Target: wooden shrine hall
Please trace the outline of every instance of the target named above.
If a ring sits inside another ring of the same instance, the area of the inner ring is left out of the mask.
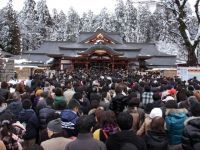
[[[96,32],[80,32],[77,41],[72,42],[64,41],[44,41],[42,45],[37,49],[33,51],[28,51],[23,53],[21,57],[33,63],[37,63],[46,64],[51,60],[51,69],[57,70],[61,70],[81,68],[89,69],[93,68],[100,69],[111,69],[111,70],[119,68],[130,69],[136,68],[141,69],[153,68],[158,67],[174,67],[176,62],[176,56],[163,53],[158,51],[155,43],[131,43],[125,42],[119,33],[113,32],[106,32],[99,28]]]

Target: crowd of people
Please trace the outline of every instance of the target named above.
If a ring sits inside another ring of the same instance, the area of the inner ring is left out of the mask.
[[[91,70],[87,71],[79,69],[72,72],[68,72],[50,76],[44,75],[36,75],[30,76],[30,79],[14,84],[9,84],[6,82],[1,82],[0,95],[0,150],[7,150],[79,150],[162,150],[200,150],[200,82],[195,77],[187,81],[182,81],[178,77],[170,78],[152,74],[142,75],[133,71],[116,70],[111,72],[110,70]]]

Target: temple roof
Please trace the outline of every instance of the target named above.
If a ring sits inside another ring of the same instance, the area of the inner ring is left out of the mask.
[[[83,55],[87,55],[91,53],[100,51],[101,52],[107,52],[112,55],[120,56],[125,55],[121,52],[116,51],[111,47],[106,45],[98,44],[96,45],[94,45],[89,48],[86,50],[78,53],[78,54]]]
[[[176,56],[174,55],[169,55],[165,53],[158,51],[158,50],[155,43],[129,43],[122,41],[122,39],[119,33],[113,32],[106,32],[101,29],[99,29],[95,32],[80,32],[77,42],[55,41],[44,41],[41,46],[37,49],[33,51],[29,51],[23,52],[23,56],[29,59],[37,60],[40,61],[44,59],[46,59],[44,61],[50,57],[59,57],[70,58],[74,57],[75,58],[85,54],[86,55],[92,52],[95,52],[95,50],[104,50],[109,53],[113,55],[130,59],[135,58],[148,58],[147,62],[149,63],[147,64],[156,64],[158,65],[163,63],[163,65],[168,64],[175,64]],[[104,38],[112,41],[115,43],[104,44],[84,43],[98,35],[98,34],[102,34]],[[44,57],[42,56],[45,55]]]

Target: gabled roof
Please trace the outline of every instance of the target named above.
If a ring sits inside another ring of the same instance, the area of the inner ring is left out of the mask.
[[[104,50],[108,52],[108,53],[112,55],[121,56],[125,54],[116,51],[112,48],[110,46],[99,44],[96,45],[94,45],[89,48],[86,50],[78,53],[78,54],[83,55],[88,55],[96,51],[100,50]]]
[[[110,40],[116,44],[122,44],[122,42],[123,44],[122,39],[119,33],[111,32],[105,32],[104,30],[100,29],[99,29],[95,32],[80,32],[79,34],[78,43],[85,43],[85,42],[95,38],[97,35],[101,34],[106,38]]]

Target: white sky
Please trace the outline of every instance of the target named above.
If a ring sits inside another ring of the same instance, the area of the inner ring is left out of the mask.
[[[55,8],[59,11],[62,10],[65,12],[67,12],[70,7],[72,7],[80,14],[84,13],[82,12],[88,12],[86,11],[91,10],[95,13],[98,14],[102,8],[106,7],[110,12],[114,11],[115,3],[116,5],[116,0],[46,0],[48,7],[51,13],[51,11],[54,7]],[[13,5],[15,10],[21,10],[23,6],[23,4],[25,0],[13,0]],[[7,3],[10,0],[0,0],[0,8],[5,7]],[[197,0],[189,0],[193,6],[193,3]],[[148,1],[146,0],[131,0],[134,1]],[[40,0],[35,0],[36,2]],[[159,0],[155,0],[153,1],[157,1]]]

